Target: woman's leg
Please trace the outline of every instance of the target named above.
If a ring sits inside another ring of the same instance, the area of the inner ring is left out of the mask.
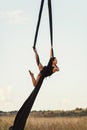
[[[41,74],[38,74],[37,78],[35,80],[34,74],[29,70],[30,75],[33,83],[34,87],[38,84],[37,83],[39,80],[41,76]]]
[[[42,70],[43,68],[43,66],[40,61],[39,56],[37,52],[36,48],[32,49],[34,50],[36,59],[37,67],[38,65],[39,70]]]

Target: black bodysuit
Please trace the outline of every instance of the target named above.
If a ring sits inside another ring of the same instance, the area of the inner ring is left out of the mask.
[[[48,66],[44,66],[42,70],[40,72],[43,77],[47,77],[52,75],[53,73],[53,68],[55,67],[52,67],[48,68]]]

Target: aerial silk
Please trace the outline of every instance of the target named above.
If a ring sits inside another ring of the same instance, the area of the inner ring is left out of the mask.
[[[53,30],[52,17],[52,11],[51,0],[48,0],[48,6],[49,18],[50,32],[51,45],[52,49],[52,56],[54,56],[53,47]],[[42,0],[41,3],[39,14],[38,19],[36,30],[35,35],[33,48],[37,47],[36,46],[37,38],[40,24],[42,12],[44,3],[44,0]]]
[[[33,105],[37,95],[40,89],[43,82],[44,77],[42,76],[38,82],[36,86],[30,95],[24,103],[18,112],[16,117],[14,123],[12,130],[24,130],[24,129],[26,122],[27,119],[30,113],[31,109]]]
[[[31,110],[37,95],[40,89],[44,79],[45,78],[45,74],[43,74],[39,80],[37,84],[34,89],[30,95],[24,103],[18,112],[16,116],[14,121],[13,126],[10,127],[9,130],[24,130],[26,122]],[[53,33],[52,28],[52,13],[51,0],[48,0],[48,6],[49,18],[50,32],[51,44],[52,49],[53,47],[53,35],[52,31]],[[34,47],[35,49],[36,45],[37,37],[40,24],[41,17],[42,13],[43,6],[44,4],[44,0],[41,1],[41,2],[39,14],[38,19],[36,30],[34,41],[33,49]],[[54,57],[54,54],[53,55]]]
[[[41,2],[39,14],[38,19],[36,30],[35,35],[33,48],[37,47],[36,46],[37,38],[39,29],[41,18],[43,8],[44,2],[44,0],[41,1]]]

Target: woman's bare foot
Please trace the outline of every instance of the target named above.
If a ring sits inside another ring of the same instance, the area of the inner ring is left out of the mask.
[[[34,77],[34,74],[29,70],[30,75],[33,83],[34,87],[36,86],[36,81]]]
[[[29,72],[31,76],[31,78],[34,74],[29,70]]]

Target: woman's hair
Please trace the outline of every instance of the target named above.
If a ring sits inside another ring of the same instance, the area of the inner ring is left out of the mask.
[[[51,70],[53,70],[52,65],[53,60],[54,62],[55,57],[54,57],[50,58],[50,59],[47,66],[44,67],[40,73],[41,73],[43,77],[47,77],[52,75],[53,71]]]
[[[8,130],[13,130],[13,126],[12,126],[8,128],[10,129]]]
[[[52,65],[52,63],[56,57],[54,57],[50,58],[50,59],[47,66],[49,69]]]

